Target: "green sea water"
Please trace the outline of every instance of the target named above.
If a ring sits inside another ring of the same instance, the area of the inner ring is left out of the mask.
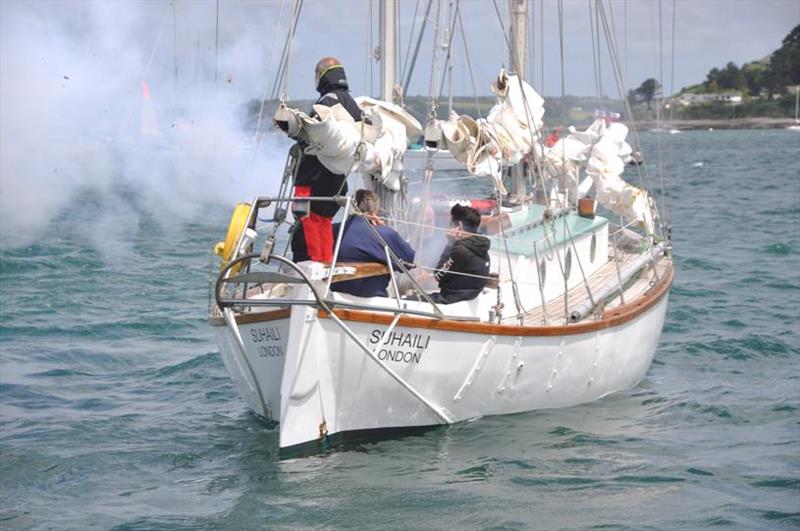
[[[225,373],[212,328],[206,322],[212,244],[223,237],[232,205],[218,202],[168,218],[134,186],[82,190],[50,220],[35,243],[2,247],[0,269],[0,529],[703,529],[798,529],[800,519],[800,133],[777,131],[694,131],[671,136],[643,133],[651,173],[656,177],[660,144],[667,170],[677,271],[662,339],[647,377],[634,389],[579,407],[480,419],[409,436],[351,446],[315,456],[279,461],[277,429],[248,412]]]

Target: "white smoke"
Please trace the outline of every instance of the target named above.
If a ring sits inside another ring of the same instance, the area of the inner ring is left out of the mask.
[[[257,154],[255,139],[242,113],[245,102],[261,97],[268,75],[269,50],[278,15],[278,3],[261,4],[255,9],[220,12],[221,29],[218,49],[214,2],[156,2],[148,0],[80,3],[56,1],[28,2],[3,0],[0,4],[0,245],[10,246],[24,245],[40,237],[50,222],[80,194],[88,191],[109,198],[106,215],[129,216],[134,211],[119,204],[127,199],[118,190],[131,191],[153,210],[168,206],[170,214],[189,215],[213,202],[231,203],[276,190],[289,144],[279,135],[264,134]],[[271,130],[268,115],[261,128]]]

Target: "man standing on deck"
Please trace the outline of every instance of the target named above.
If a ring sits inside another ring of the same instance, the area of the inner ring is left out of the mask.
[[[308,260],[327,263],[331,262],[333,249],[332,220],[341,206],[331,201],[293,202],[293,213],[300,221],[302,229],[297,226],[292,238],[293,261],[297,262]],[[357,122],[361,122],[362,117],[360,109],[350,94],[343,66],[337,58],[325,57],[318,62],[315,69],[316,89],[320,95],[314,104],[332,107],[340,103]],[[295,181],[294,197],[330,197],[347,194],[346,175],[335,174],[329,170],[314,155],[302,154],[300,160]],[[307,147],[301,143],[300,148]],[[311,117],[315,115],[312,109]]]

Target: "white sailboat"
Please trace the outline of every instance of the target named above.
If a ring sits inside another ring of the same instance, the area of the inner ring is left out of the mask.
[[[279,231],[290,202],[288,176],[278,193],[238,205],[225,242],[217,245],[223,260],[208,321],[217,328],[223,361],[245,403],[258,415],[279,423],[281,455],[323,448],[353,438],[390,431],[458,422],[483,416],[576,405],[633,387],[644,377],[652,361],[662,330],[673,273],[669,232],[648,193],[620,179],[630,152],[625,125],[598,121],[585,131],[575,131],[547,149],[539,135],[544,102],[523,79],[526,1],[511,0],[514,74],[501,73],[494,86],[499,102],[484,121],[462,116],[453,122],[429,121],[425,128],[426,144],[447,147],[470,173],[494,188],[496,201],[481,223],[491,243],[491,270],[486,287],[475,299],[451,304],[435,304],[413,273],[396,260],[387,244],[385,263],[339,263],[339,232],[332,263],[294,262],[278,249]],[[355,148],[349,163],[388,198],[398,189],[394,175],[402,181],[402,164],[396,152],[379,154],[381,141],[401,111],[363,97],[358,103],[384,126],[368,140],[363,132],[358,139],[374,157],[363,157],[364,148]],[[326,154],[336,163],[348,157],[325,147],[346,145],[347,123],[334,121],[335,109],[316,121],[287,108],[293,126],[315,135],[321,124],[334,132],[327,140],[315,138],[321,162]],[[384,98],[388,99],[392,88],[395,0],[381,1]],[[389,274],[390,297],[361,298],[330,289],[337,281]],[[446,230],[426,221],[425,207],[417,220],[395,209],[391,222],[414,242],[431,241]],[[346,216],[356,210],[350,197],[337,197]],[[607,217],[594,212],[597,204],[607,207]],[[509,173],[511,191],[506,190],[502,174]],[[275,223],[259,221],[270,210]],[[539,187],[531,193],[524,188],[533,180]],[[383,161],[377,169],[367,163],[375,158]]]
[[[787,127],[787,129],[792,130],[800,131],[800,85],[796,85],[795,88],[796,95],[795,108],[795,123]]]

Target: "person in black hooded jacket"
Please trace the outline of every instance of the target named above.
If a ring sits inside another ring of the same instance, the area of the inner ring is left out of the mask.
[[[487,283],[490,267],[490,259],[488,253],[490,246],[489,239],[476,233],[480,224],[480,215],[476,209],[456,204],[451,210],[451,227],[448,233],[449,243],[440,258],[434,276],[438,283],[440,292],[431,294],[432,299],[438,303],[446,304],[473,299],[479,295]]]
[[[293,206],[293,214],[301,221],[302,229],[296,229],[292,239],[292,251],[294,261],[312,260],[327,263],[332,261],[333,244],[332,221],[340,206],[333,202],[311,201],[309,206],[296,201]],[[338,59],[326,56],[317,63],[315,70],[316,89],[320,95],[315,104],[331,107],[340,103],[358,123],[362,118],[361,110],[350,94],[344,68]],[[336,174],[328,170],[315,155],[303,154],[300,159],[295,180],[294,196],[299,197],[330,197],[347,194],[346,175]],[[307,147],[301,143],[300,148]]]

